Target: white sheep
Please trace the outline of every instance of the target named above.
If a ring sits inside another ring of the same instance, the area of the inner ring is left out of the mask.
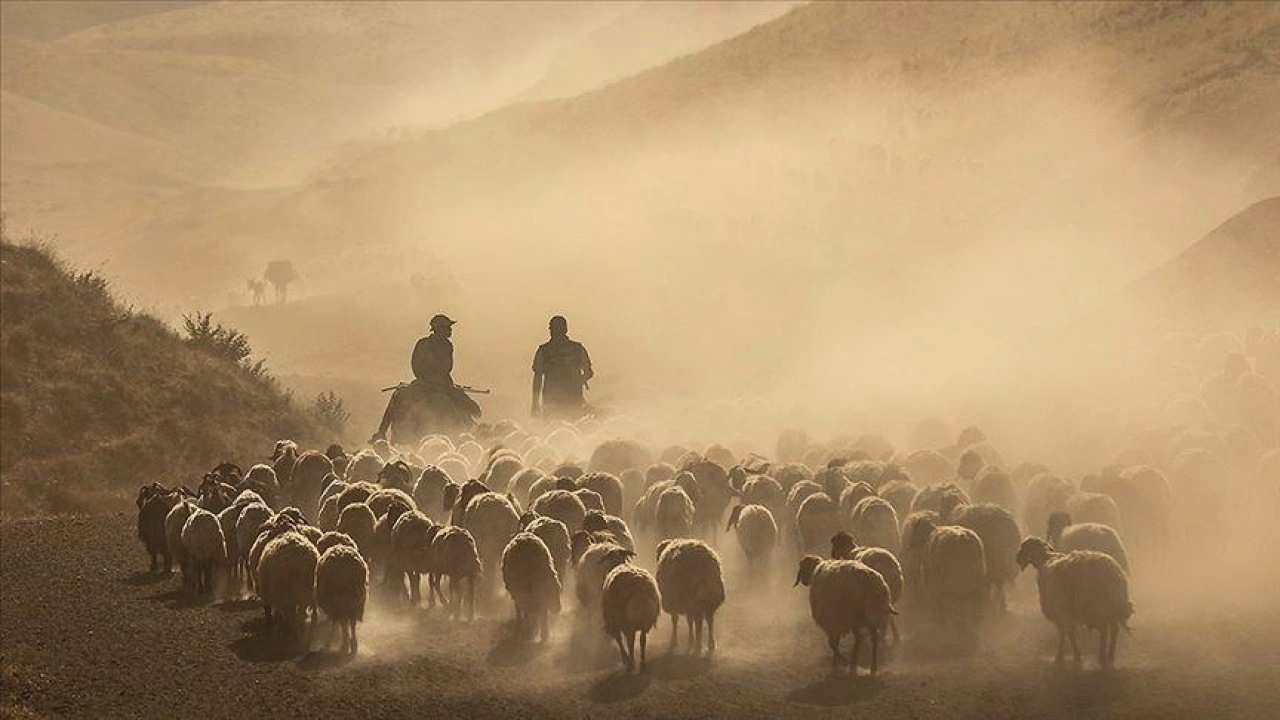
[[[635,553],[613,542],[590,542],[577,560],[575,590],[580,606],[598,624],[601,598],[605,578],[612,569],[635,555]],[[590,535],[584,531],[574,534],[575,540]]]
[[[181,569],[183,586],[189,588],[194,584],[195,578],[192,573],[182,541],[182,531],[188,519],[193,512],[198,509],[195,503],[188,499],[184,498],[172,507],[166,516],[164,524],[165,536],[170,558]]]
[[[802,553],[809,554],[825,550],[832,535],[841,530],[842,523],[838,504],[824,492],[819,491],[808,495],[800,505],[796,514],[797,543]]]
[[[319,556],[313,544],[298,532],[288,531],[266,543],[257,567],[257,588],[269,622],[277,634],[301,636],[302,625],[309,609],[315,605],[315,577]]]
[[[1031,478],[1024,495],[1022,518],[1022,526],[1033,535],[1044,536],[1047,532],[1046,521],[1051,513],[1064,510],[1068,499],[1077,491],[1074,484],[1064,478],[1048,473],[1042,473]]]
[[[856,675],[863,631],[869,635],[871,642],[870,672],[874,675],[878,670],[878,652],[879,640],[892,615],[896,614],[890,600],[890,590],[881,574],[864,564],[853,560],[824,560],[811,555],[801,559],[795,585],[806,585],[809,589],[811,615],[816,624],[827,634],[833,667],[839,667],[843,659],[838,645],[845,634],[854,634],[854,646],[850,664],[852,672]]]
[[[879,489],[878,496],[889,502],[893,507],[898,517],[902,523],[910,514],[913,501],[919,490],[910,480],[897,479],[888,482]]]
[[[362,556],[367,558],[372,556],[375,543],[375,539],[377,518],[370,507],[365,502],[356,502],[346,506],[342,509],[335,529],[350,536],[355,540]]]
[[[592,490],[585,488],[580,488],[571,491],[582,503],[585,511],[589,511],[594,510],[603,513],[605,508],[604,501],[600,494]]]
[[[1106,494],[1089,492],[1077,492],[1069,497],[1064,508],[1067,513],[1079,523],[1094,523],[1106,525],[1120,533],[1123,529],[1121,518],[1121,513],[1115,500]]]
[[[520,530],[519,513],[507,497],[491,492],[483,492],[473,497],[467,504],[460,525],[468,530],[475,543],[484,567],[493,569],[499,567],[502,553],[510,539]],[[486,598],[496,594],[497,572],[480,576],[481,588]]]
[[[988,586],[994,596],[997,608],[1002,612],[1007,611],[1006,586],[1014,583],[1019,572],[1016,557],[1022,538],[1017,522],[1010,511],[999,505],[986,503],[957,507],[949,518],[953,524],[972,530],[982,541]]]
[[[618,516],[622,515],[624,489],[621,480],[616,475],[606,472],[589,472],[576,480],[578,487],[587,489],[599,494],[602,500],[604,512],[611,515]]]
[[[602,592],[602,610],[605,632],[615,639],[624,663],[629,671],[635,669],[635,640],[638,633],[640,638],[640,657],[639,668],[642,673],[645,669],[648,633],[656,626],[661,609],[661,596],[655,579],[649,572],[631,563],[623,563],[611,569],[605,579]],[[626,647],[623,643],[624,634],[627,640]]]
[[[356,654],[358,647],[356,624],[363,620],[368,588],[368,566],[355,548],[341,543],[328,548],[319,557],[315,571],[315,582],[314,597],[316,607],[326,615],[342,634],[341,648],[344,653]],[[332,639],[332,632],[324,645],[327,650]]]
[[[1065,639],[1070,638],[1076,662],[1081,661],[1075,629],[1080,624],[1100,631],[1099,661],[1103,667],[1113,667],[1118,632],[1132,615],[1133,607],[1129,600],[1128,583],[1124,570],[1108,555],[1087,550],[1057,553],[1050,544],[1039,538],[1031,537],[1024,540],[1017,557],[1020,567],[1036,566],[1041,609],[1045,617],[1058,627],[1059,641],[1056,660],[1060,664],[1063,660]]]
[[[239,485],[239,490],[250,489],[258,493],[265,503],[274,508],[278,506],[281,488],[274,470],[270,465],[260,464],[253,465],[244,476]]]
[[[189,516],[181,532],[182,543],[188,563],[195,577],[195,589],[196,594],[213,593],[215,573],[226,564],[226,544],[217,516],[211,512],[197,508]]]
[[[139,512],[137,526],[137,533],[150,557],[150,572],[155,573],[159,568],[159,560],[162,556],[164,572],[169,573],[172,568],[172,559],[165,531],[165,521],[169,513],[182,497],[181,492],[177,490],[171,491],[153,482],[152,486],[145,486],[139,497]]]
[[[699,540],[665,540],[658,545],[657,552],[658,560],[656,576],[664,611],[671,615],[673,631],[671,645],[673,651],[677,645],[678,616],[686,616],[691,652],[697,654],[701,652],[703,635],[702,627],[705,622],[707,629],[707,653],[714,653],[716,646],[714,631],[714,614],[726,599],[719,557],[711,547]]]
[[[900,549],[900,534],[898,517],[894,508],[887,500],[876,496],[871,496],[860,499],[850,513],[850,530],[862,545],[883,548],[897,556]]]
[[[529,532],[519,532],[508,543],[502,554],[501,567],[504,586],[512,598],[516,613],[516,635],[521,638],[532,634],[536,630],[541,641],[546,642],[549,636],[548,614],[558,614],[561,608],[561,582],[556,572],[550,551],[539,537]]]
[[[474,620],[476,588],[482,574],[482,561],[475,541],[470,532],[458,526],[445,526],[437,532],[432,542],[432,549],[437,591],[440,577],[448,577],[450,582],[450,599],[449,606],[451,618],[460,618],[466,605],[467,621]],[[462,585],[464,581],[468,585],[464,596]]]
[[[988,587],[984,549],[980,537],[971,529],[945,524],[927,533],[920,572],[920,580],[923,598],[937,622],[971,635],[982,616],[983,601]]]
[[[235,564],[237,574],[246,579],[250,579],[249,566],[248,562],[251,549],[262,528],[271,518],[273,514],[270,508],[263,503],[256,503],[243,508],[237,518],[234,532],[236,539],[236,555],[229,560]]]
[[[589,510],[584,517],[582,529],[594,533],[607,533],[619,544],[631,550],[635,550],[636,546],[629,528],[622,518],[611,515],[605,514],[597,510]]]
[[[904,583],[902,567],[894,554],[881,547],[859,547],[856,539],[847,532],[838,532],[831,538],[831,558],[835,560],[856,560],[879,572],[889,588],[891,603],[896,606],[903,593]],[[891,616],[888,623],[896,643],[900,638],[895,618]]]
[[[1053,547],[1063,552],[1069,552],[1077,550],[1089,550],[1103,553],[1113,558],[1127,574],[1130,570],[1127,550],[1118,532],[1110,526],[1099,523],[1073,523],[1072,516],[1069,512],[1056,512],[1051,514],[1047,522],[1048,532],[1048,540]]]
[[[351,457],[346,467],[345,478],[349,483],[364,482],[374,483],[385,464],[375,451],[366,448],[361,450]]]
[[[358,552],[358,547],[353,539],[344,533],[334,532],[323,532],[318,541],[314,543],[318,552],[322,557],[329,548],[341,545],[349,547]]]
[[[694,503],[684,488],[673,485],[662,490],[657,499],[653,523],[655,537],[660,540],[688,537],[692,535],[695,511]]]
[[[565,525],[554,518],[542,516],[534,517],[524,526],[524,530],[537,536],[543,541],[551,555],[558,577],[565,579],[571,558],[570,535]]]
[[[767,507],[756,504],[740,505],[734,507],[730,515],[726,530],[735,529],[738,543],[747,561],[750,570],[766,575],[777,543],[778,529],[775,519]]]
[[[446,518],[446,512],[443,505],[445,488],[451,482],[448,474],[435,465],[428,465],[422,471],[413,488],[412,494],[418,509],[430,518],[435,524],[443,523]]]
[[[1011,475],[998,465],[987,465],[978,474],[972,483],[971,494],[973,503],[980,504],[988,503],[1003,507],[1010,511],[1016,511],[1016,492]]]
[[[441,528],[433,523],[429,517],[418,511],[408,511],[399,515],[392,528],[391,550],[387,567],[388,584],[393,585],[398,596],[403,597],[405,578],[407,574],[410,603],[415,606],[421,602],[421,575],[428,574],[428,607],[434,607],[438,595],[443,605],[445,599],[438,592],[438,579],[432,579],[436,566],[432,548],[434,538]]]

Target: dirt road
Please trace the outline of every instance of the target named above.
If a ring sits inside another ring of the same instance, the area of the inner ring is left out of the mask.
[[[717,620],[720,648],[714,660],[665,655],[669,626],[665,617],[652,639],[650,671],[642,676],[621,674],[615,650],[594,633],[576,630],[575,614],[559,616],[548,646],[519,646],[510,641],[508,604],[470,625],[449,622],[436,612],[373,605],[362,629],[361,653],[351,661],[318,651],[301,657],[284,654],[261,636],[261,612],[255,602],[192,603],[179,590],[177,577],[150,576],[129,515],[6,522],[0,526],[0,652],[4,668],[0,716],[146,717],[345,716],[567,717],[858,716],[881,718],[1080,718],[1274,718],[1280,715],[1280,620],[1275,611],[1275,584],[1259,584],[1259,594],[1208,607],[1213,588],[1189,588],[1177,604],[1135,594],[1134,633],[1121,639],[1118,670],[1099,672],[1090,642],[1083,668],[1052,664],[1055,635],[1036,610],[1033,581],[1023,577],[1011,616],[991,625],[979,650],[965,657],[939,657],[919,638],[890,650],[878,678],[830,676],[824,639],[809,620],[805,594],[780,576],[768,597],[751,600],[731,565],[728,571],[730,600]]]

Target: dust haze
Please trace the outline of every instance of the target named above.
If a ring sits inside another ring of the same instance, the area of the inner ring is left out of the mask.
[[[941,649],[903,618],[906,642],[886,649],[875,689],[835,689],[820,682],[829,657],[795,576],[794,538],[780,539],[768,582],[749,575],[734,535],[715,519],[727,590],[714,661],[677,658],[643,681],[588,676],[617,662],[617,652],[583,624],[568,581],[550,646],[530,648],[510,639],[506,624],[423,619],[372,595],[359,660],[386,672],[385,693],[409,697],[422,689],[399,670],[439,643],[434,690],[446,705],[482,713],[515,710],[477,700],[495,694],[551,714],[608,710],[657,713],[675,707],[747,713],[808,707],[882,701],[885,713],[1058,715],[1109,708],[1123,716],[1179,712],[1163,694],[1186,692],[1185,708],[1240,718],[1280,706],[1265,668],[1278,666],[1275,523],[1280,504],[1280,119],[1280,5],[961,3],[156,3],[68,3],[64,9],[4,3],[3,182],[6,226],[46,239],[73,263],[110,275],[120,297],[178,327],[184,314],[203,311],[247,334],[254,355],[300,402],[334,390],[352,414],[337,440],[358,449],[378,423],[391,385],[410,378],[409,353],[437,311],[456,319],[453,379],[483,389],[484,422],[510,419],[542,441],[557,427],[529,416],[530,366],[552,315],[564,315],[596,368],[586,398],[601,414],[553,464],[588,464],[597,443],[624,436],[653,452],[725,446],[739,464],[755,457],[822,468],[879,436],[893,447],[880,460],[908,468],[916,451],[939,450],[955,476],[964,428],[979,427],[1004,470],[1037,464],[1092,492],[1137,466],[1158,467],[1173,490],[1167,543],[1123,537],[1132,554],[1130,634],[1121,634],[1118,675],[1095,675],[1097,634],[1082,634],[1085,669],[1050,673],[1056,634],[1041,614],[1032,567],[1010,589],[1011,614],[984,625],[976,650]],[[298,270],[286,302],[255,301],[245,283],[282,259]],[[894,685],[925,677],[955,697],[941,710],[927,689],[893,699]],[[637,531],[637,562],[653,569],[655,536]],[[486,619],[506,620],[511,606],[505,594],[481,608]],[[803,432],[799,455],[785,459],[781,433]],[[1189,451],[1212,453],[1216,470],[1190,465]],[[664,648],[671,628],[662,616],[649,647]],[[1012,511],[1029,534],[1024,509],[1027,475]],[[713,680],[705,698],[672,686]],[[317,693],[338,693],[339,680],[322,680]]]

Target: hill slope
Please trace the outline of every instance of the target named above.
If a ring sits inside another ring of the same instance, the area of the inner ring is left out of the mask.
[[[1255,322],[1268,322],[1280,317],[1280,197],[1272,197],[1254,204],[1229,219],[1174,258],[1135,283],[1132,291],[1157,315],[1168,319],[1176,326],[1200,329],[1232,328],[1241,329]]]
[[[228,457],[267,448],[276,437],[320,440],[316,426],[269,378],[235,362],[192,347],[157,319],[125,308],[112,297],[101,275],[71,272],[46,249],[5,242],[0,245],[0,462],[4,513],[103,510],[125,505],[141,484],[152,481],[194,483],[199,472]]]

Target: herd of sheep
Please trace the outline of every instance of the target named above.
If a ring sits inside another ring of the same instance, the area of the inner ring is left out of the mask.
[[[620,436],[625,419],[562,424],[538,435],[506,420],[459,439],[432,435],[410,450],[381,443],[350,455],[337,446],[303,452],[290,440],[277,441],[272,461],[247,470],[227,462],[208,472],[196,490],[149,484],[138,492],[138,535],[150,556],[152,572],[178,567],[186,592],[257,596],[277,641],[307,650],[322,617],[344,652],[357,653],[357,629],[372,591],[390,603],[418,605],[442,606],[450,617],[465,621],[509,595],[520,641],[548,640],[551,617],[561,612],[568,584],[579,623],[616,643],[626,669],[645,669],[648,637],[665,611],[671,618],[671,649],[677,647],[683,616],[689,653],[716,652],[716,612],[728,601],[766,592],[774,568],[789,567],[808,592],[812,619],[827,638],[833,665],[877,671],[882,642],[919,632],[978,643],[984,623],[1008,611],[1006,592],[1025,568],[1035,568],[1042,614],[1058,629],[1058,662],[1069,643],[1079,663],[1079,628],[1097,632],[1100,666],[1113,665],[1119,632],[1131,619],[1130,575],[1165,559],[1172,536],[1223,520],[1259,486],[1273,512],[1280,504],[1280,404],[1265,369],[1273,366],[1280,334],[1245,341],[1208,335],[1191,349],[1203,381],[1158,419],[1131,433],[1114,461],[1075,481],[1031,460],[1010,466],[981,430],[970,426],[944,446],[903,452],[880,435],[867,433],[818,443],[799,430],[782,432],[770,457],[738,454],[724,446],[654,448]],[[727,591],[721,553],[740,553],[745,574]],[[840,650],[844,636],[852,636],[852,653]]]

